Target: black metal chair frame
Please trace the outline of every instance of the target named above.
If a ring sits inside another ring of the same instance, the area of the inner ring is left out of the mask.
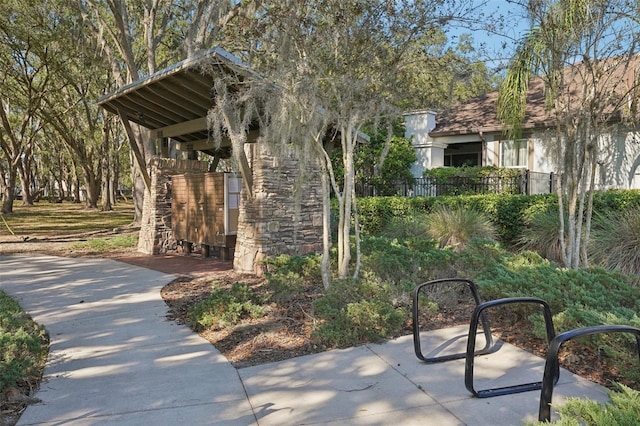
[[[442,284],[463,284],[469,287],[476,305],[476,308],[481,302],[477,287],[473,281],[467,279],[457,278],[446,278],[429,281],[419,284],[416,288],[413,295],[413,332],[414,350],[417,358],[426,363],[436,363],[465,358],[467,356],[467,352],[434,357],[429,357],[422,353],[420,338],[419,319],[419,298],[420,292],[424,287]],[[476,352],[475,355],[485,354],[491,352],[493,345],[493,340],[488,320],[485,315],[482,315],[481,320],[486,343],[484,348]]]
[[[415,354],[422,361],[426,363],[436,363],[465,358],[465,386],[473,395],[479,398],[484,398],[524,392],[535,390],[541,390],[539,409],[539,420],[549,422],[551,417],[551,405],[553,390],[559,379],[560,371],[558,356],[562,345],[567,341],[582,336],[603,333],[629,333],[635,335],[638,354],[640,361],[640,329],[635,327],[623,325],[605,325],[582,328],[568,331],[556,335],[549,304],[542,299],[531,297],[516,297],[493,300],[482,303],[479,294],[477,287],[472,280],[457,278],[446,278],[429,281],[419,284],[414,291],[413,300],[413,337]],[[542,308],[545,324],[548,346],[546,362],[542,381],[519,384],[502,387],[478,390],[474,389],[474,362],[475,356],[495,352],[495,348],[489,322],[485,311],[496,306],[519,303],[539,304]],[[463,284],[469,287],[476,305],[470,322],[467,340],[467,352],[434,357],[429,357],[422,353],[420,338],[419,319],[419,296],[422,288],[439,284],[455,284]],[[476,338],[479,322],[481,322],[485,339],[485,348],[475,351]]]
[[[547,341],[551,342],[555,336],[555,330],[553,324],[552,315],[548,303],[542,299],[529,297],[515,297],[493,300],[479,304],[475,309],[470,323],[467,344],[465,368],[465,386],[473,395],[479,398],[484,398],[517,393],[542,389],[542,381],[478,390],[475,389],[473,376],[474,372],[474,363],[475,345],[478,323],[486,310],[493,307],[510,304],[539,304],[542,308],[545,322]],[[550,380],[558,381],[559,375],[559,370],[557,367],[554,375],[550,375]]]
[[[543,378],[541,392],[539,410],[539,420],[549,422],[551,418],[551,403],[554,386],[559,378],[559,362],[558,357],[561,346],[567,341],[581,336],[604,333],[630,333],[635,335],[636,339],[638,354],[640,359],[640,329],[631,326],[619,325],[602,325],[576,329],[561,333],[556,336],[551,340],[548,351]],[[558,376],[554,381],[554,375]]]

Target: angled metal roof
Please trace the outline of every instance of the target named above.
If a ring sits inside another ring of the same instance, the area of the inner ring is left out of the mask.
[[[163,137],[170,137],[176,141],[186,143],[208,139],[206,120],[208,110],[213,106],[212,91],[214,80],[213,74],[218,72],[241,79],[251,73],[248,67],[233,55],[218,47],[203,52],[142,79],[127,85],[99,99],[97,103],[112,114],[125,114],[128,120],[149,129],[163,131]]]
[[[116,115],[125,116],[128,121],[136,123],[151,130],[154,137],[170,138],[180,143],[177,149],[198,150],[214,155],[214,143],[209,137],[207,125],[207,113],[214,103],[212,91],[215,75],[223,75],[231,77],[228,89],[234,91],[233,84],[240,84],[247,77],[257,74],[238,58],[219,47],[205,51],[142,79],[127,85],[110,94],[102,96],[97,103],[106,110]],[[359,131],[357,137],[359,142],[369,142],[369,136]],[[256,141],[259,132],[253,127],[249,137],[250,141]],[[229,147],[230,141],[224,140],[221,147]]]

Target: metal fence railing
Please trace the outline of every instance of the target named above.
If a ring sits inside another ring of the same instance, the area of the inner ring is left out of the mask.
[[[554,184],[553,173],[532,172],[527,170],[520,175],[508,177],[495,176],[481,177],[464,177],[456,176],[445,178],[426,177],[416,178],[410,181],[396,181],[376,185],[360,182],[356,183],[356,194],[361,197],[388,196],[427,196],[485,194],[491,193],[512,194],[525,194],[529,195],[550,193],[554,192]]]
[[[539,194],[555,193],[555,183],[554,174],[552,173],[532,172],[527,170],[525,174],[525,190],[521,193],[530,195]]]

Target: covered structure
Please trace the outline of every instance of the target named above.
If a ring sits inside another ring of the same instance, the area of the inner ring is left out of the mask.
[[[214,48],[124,87],[102,98],[98,102],[105,110],[120,117],[127,132],[134,155],[143,174],[146,188],[138,251],[153,254],[168,251],[176,246],[174,219],[171,214],[172,194],[171,176],[201,174],[214,169],[219,159],[230,156],[231,144],[227,138],[217,147],[208,126],[207,114],[213,105],[212,89],[216,78],[223,76],[230,91],[237,90],[238,85],[255,74],[237,58],[220,48]],[[300,185],[298,161],[293,151],[275,156],[270,148],[263,143],[258,143],[259,128],[250,128],[244,149],[235,156],[240,159],[237,166],[242,183],[234,251],[234,269],[241,272],[261,272],[260,259],[281,254],[302,254],[318,250],[321,246],[322,216],[320,186],[306,177]],[[132,123],[146,128],[156,150],[143,156],[138,147]],[[196,150],[214,157],[210,163],[193,160]],[[211,216],[202,216],[202,227],[206,227],[213,220]],[[206,189],[195,184],[190,190],[197,195]],[[202,244],[203,240],[189,243]],[[294,196],[301,192],[305,197]],[[196,232],[188,235],[200,235]]]
[[[204,69],[233,77],[239,84],[252,73],[239,59],[218,47],[201,53],[143,79],[125,86],[99,100],[99,105],[109,112],[119,116],[126,129],[131,142],[134,137],[130,123],[135,123],[149,130],[151,138],[155,140],[156,154],[165,157],[169,156],[169,138],[176,142],[175,148],[180,151],[202,151],[216,158],[227,156],[231,145],[229,140],[223,140],[220,147],[216,147],[208,129],[207,114],[213,104],[212,95],[213,77],[203,72]],[[247,188],[251,188],[251,175],[245,155],[241,155],[245,160],[240,164],[241,172]],[[141,170],[146,169],[136,143],[132,143],[132,147]],[[255,142],[259,133],[256,129],[248,134],[247,142]],[[144,182],[148,184],[147,176]]]

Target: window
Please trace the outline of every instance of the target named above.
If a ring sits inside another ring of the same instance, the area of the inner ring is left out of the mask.
[[[528,140],[524,139],[514,141],[512,140],[501,141],[501,167],[528,167]]]
[[[444,167],[453,167],[476,166],[481,165],[482,157],[482,144],[479,142],[468,142],[466,143],[455,143],[449,144],[447,148],[444,151]]]
[[[479,153],[469,153],[465,154],[446,154],[444,158],[444,167],[455,167],[472,166],[476,166],[480,164],[479,159]]]

